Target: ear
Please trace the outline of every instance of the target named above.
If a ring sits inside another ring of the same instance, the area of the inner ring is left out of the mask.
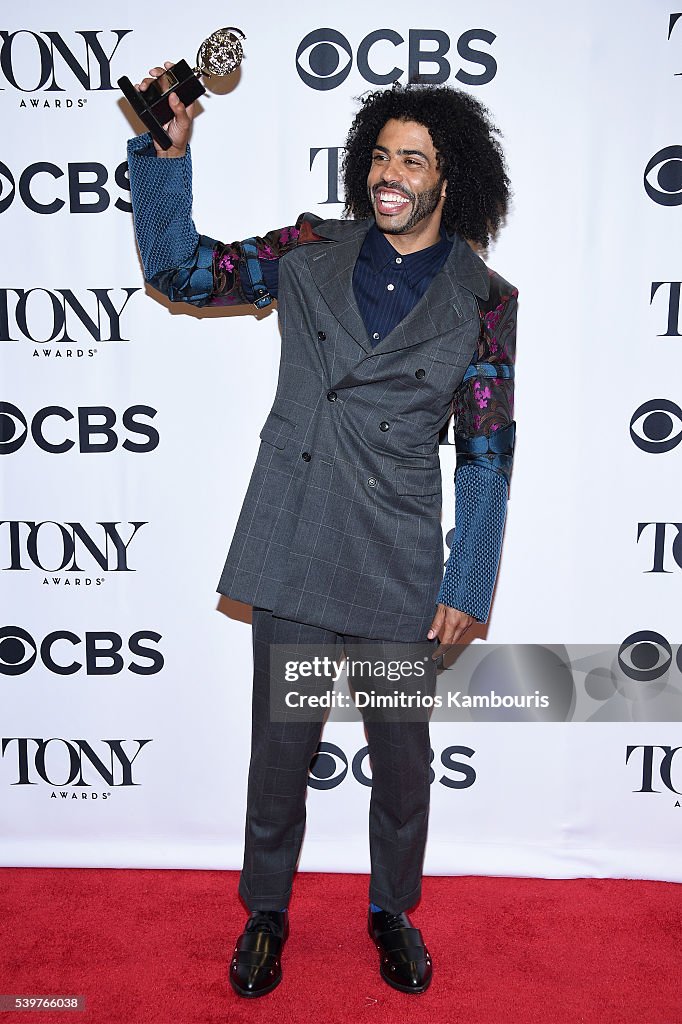
[[[443,180],[441,188],[441,198],[445,198],[447,193],[447,189],[448,183],[447,179],[443,179]]]

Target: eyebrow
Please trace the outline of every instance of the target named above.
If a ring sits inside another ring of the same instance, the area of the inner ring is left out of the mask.
[[[398,149],[396,152],[397,155],[414,155],[422,157],[428,164],[430,158],[424,153],[416,149]],[[388,154],[390,152],[388,148],[377,143],[373,148],[373,150],[379,150]]]

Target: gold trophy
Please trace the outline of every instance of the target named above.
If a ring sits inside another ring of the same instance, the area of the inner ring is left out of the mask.
[[[163,127],[175,116],[167,99],[174,91],[186,106],[207,91],[199,79],[201,75],[214,76],[227,76],[239,66],[244,56],[241,39],[247,38],[241,30],[231,27],[217,30],[201,44],[196,57],[196,66],[192,69],[185,60],[179,61],[152,82],[145,91],[137,91],[128,77],[119,78],[117,84],[135,112],[150,131],[154,138],[164,150],[169,149],[173,143]]]

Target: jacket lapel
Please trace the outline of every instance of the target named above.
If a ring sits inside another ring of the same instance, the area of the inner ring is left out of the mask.
[[[308,256],[308,263],[312,277],[334,316],[366,353],[370,354],[373,350],[355,299],[352,280],[354,267],[366,234],[373,220],[354,221],[326,221],[316,226],[315,232],[325,238],[333,239],[333,243]]]
[[[372,219],[358,221],[328,220],[316,225],[315,232],[334,243],[310,254],[308,262],[312,277],[332,312],[345,329],[368,355],[375,355],[410,347],[451,331],[470,318],[471,294],[487,299],[489,292],[489,279],[486,265],[462,237],[454,233],[451,252],[445,264],[425,293],[405,318],[373,348],[357,306],[352,283],[354,266],[367,232],[373,223]]]

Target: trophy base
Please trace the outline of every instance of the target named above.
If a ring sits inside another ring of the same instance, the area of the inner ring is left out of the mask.
[[[172,146],[172,141],[163,126],[175,117],[168,101],[169,94],[174,91],[186,107],[207,91],[185,60],[181,60],[168,69],[143,91],[138,91],[127,77],[118,78],[117,84],[135,112],[149,130],[153,137],[165,151]]]

